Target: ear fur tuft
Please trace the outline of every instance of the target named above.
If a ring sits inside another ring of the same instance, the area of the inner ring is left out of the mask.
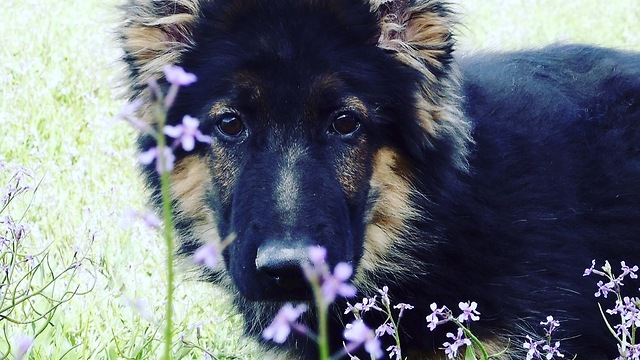
[[[420,77],[416,99],[416,115],[420,120],[423,131],[427,134],[421,147],[433,148],[435,139],[444,137],[455,144],[452,156],[457,167],[463,169],[467,168],[467,144],[471,143],[470,128],[460,109],[459,80],[458,70],[453,57],[455,43],[454,28],[457,24],[457,20],[448,3],[438,0],[369,0],[372,10],[378,15],[380,27],[380,35],[377,46],[390,52],[400,62],[416,70]],[[407,134],[407,140],[415,139],[415,135]]]
[[[200,9],[200,0],[130,0],[119,8],[124,12],[123,23],[115,30],[124,51],[123,59],[128,64],[130,90],[129,97],[134,98],[138,96],[149,80],[161,76],[164,65],[173,64],[179,61],[182,53],[195,45],[192,40],[192,29],[199,15]]]

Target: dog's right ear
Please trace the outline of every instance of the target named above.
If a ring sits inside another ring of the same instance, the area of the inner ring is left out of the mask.
[[[122,24],[115,30],[124,51],[123,59],[128,65],[130,90],[129,97],[137,97],[151,78],[160,78],[165,65],[178,63],[183,52],[193,46],[192,31],[200,13],[199,0],[130,0],[119,8],[124,12]]]
[[[418,122],[404,125],[402,136],[412,155],[419,159],[430,153],[450,153],[449,162],[462,169],[467,169],[467,144],[471,141],[470,126],[464,118],[459,106],[460,102],[458,71],[453,56],[455,44],[454,29],[457,24],[456,16],[447,0],[368,0],[372,10],[379,19],[380,34],[375,45],[389,52],[394,59],[415,70],[418,75],[418,88],[415,94],[415,109]],[[449,148],[449,149],[436,148],[436,142]]]

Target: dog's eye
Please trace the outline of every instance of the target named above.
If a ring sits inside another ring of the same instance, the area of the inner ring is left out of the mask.
[[[331,131],[335,133],[343,136],[350,135],[357,131],[360,126],[360,121],[358,117],[354,114],[349,112],[340,113],[335,116],[331,125]]]
[[[236,137],[242,134],[245,129],[245,127],[240,117],[237,114],[229,113],[221,116],[216,125],[218,130],[224,135],[231,137]]]

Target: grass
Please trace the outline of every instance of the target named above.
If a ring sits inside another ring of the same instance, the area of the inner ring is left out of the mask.
[[[640,50],[640,33],[637,26],[640,22],[640,3],[626,0],[601,1],[597,0],[576,0],[566,1],[544,0],[527,1],[523,0],[495,0],[487,1],[459,0],[460,12],[463,16],[464,27],[460,30],[461,50],[466,51],[481,49],[516,49],[542,45],[554,42],[579,42],[630,50]]]
[[[49,249],[52,269],[67,267],[75,244],[83,249],[90,260],[78,280],[95,281],[94,290],[62,305],[37,339],[29,355],[31,359],[155,359],[162,350],[162,326],[165,300],[164,271],[158,271],[164,263],[165,250],[159,236],[138,224],[126,229],[120,226],[123,210],[144,208],[146,195],[137,173],[133,149],[134,131],[112,120],[123,104],[114,88],[121,70],[117,60],[119,52],[109,32],[116,22],[115,0],[72,0],[58,1],[4,0],[0,18],[0,133],[0,158],[32,169],[35,175],[34,183],[41,182],[34,196],[13,204],[9,211],[14,216],[24,213],[23,222],[30,226],[31,233],[25,246],[33,252]],[[539,45],[559,40],[585,42],[640,50],[640,4],[624,0],[600,1],[480,1],[463,0],[458,3],[466,25],[460,29],[460,49],[465,52],[480,48],[504,49]],[[175,328],[190,342],[197,343],[218,358],[251,358],[253,345],[239,340],[241,321],[230,309],[225,295],[205,284],[179,277],[175,295]],[[176,358],[201,359],[204,351],[182,343],[175,335],[174,351]],[[33,334],[34,329],[0,320],[0,327],[9,339],[18,334]],[[149,314],[141,313],[132,304],[146,303]],[[0,335],[0,352],[9,346]]]

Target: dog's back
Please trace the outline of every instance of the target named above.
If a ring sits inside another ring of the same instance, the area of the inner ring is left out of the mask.
[[[548,313],[563,321],[559,337],[567,337],[566,350],[589,359],[613,358],[616,353],[615,342],[605,328],[593,295],[597,290],[597,277],[582,277],[582,268],[590,267],[592,258],[601,266],[607,259],[619,271],[620,260],[638,264],[640,254],[640,55],[593,47],[573,45],[554,45],[540,50],[472,56],[461,60],[465,112],[473,126],[474,145],[471,158],[470,201],[465,201],[461,207],[469,220],[452,228],[450,239],[478,259],[468,269],[474,289],[471,293],[492,298],[494,309],[485,315],[510,318],[511,327],[533,327]],[[608,349],[604,350],[601,344],[604,339],[610,339]],[[628,287],[629,294],[634,295],[636,289]],[[614,303],[605,301],[602,306],[609,307]]]

